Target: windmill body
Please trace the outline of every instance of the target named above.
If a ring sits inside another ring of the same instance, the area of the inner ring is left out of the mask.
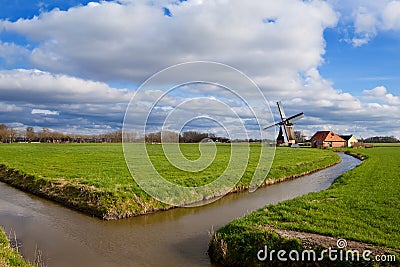
[[[293,128],[293,122],[297,120],[302,118],[305,114],[302,112],[288,118],[286,116],[281,102],[279,101],[277,104],[281,119],[281,121],[279,122],[264,128],[264,130],[277,126],[280,128],[279,133],[277,139],[277,144],[280,144],[287,143],[290,145],[295,143],[295,136]]]

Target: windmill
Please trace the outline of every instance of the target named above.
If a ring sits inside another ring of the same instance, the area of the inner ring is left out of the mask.
[[[304,113],[302,112],[288,118],[287,119],[283,109],[282,103],[279,101],[277,104],[279,111],[281,119],[281,121],[272,125],[265,127],[264,130],[277,126],[279,126],[280,127],[279,134],[277,138],[277,143],[280,144],[285,143],[285,138],[288,144],[293,144],[295,143],[295,136],[293,128],[293,121],[300,119],[304,116]]]

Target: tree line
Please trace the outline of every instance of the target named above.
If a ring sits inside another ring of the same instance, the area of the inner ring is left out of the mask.
[[[43,128],[39,131],[35,131],[34,127],[28,127],[24,130],[18,130],[8,127],[4,124],[0,124],[0,142],[3,143],[26,142],[56,143],[83,143],[106,142],[122,142],[122,130],[100,134],[86,135],[84,134],[67,134],[51,130],[47,128]]]
[[[28,127],[24,130],[18,130],[8,127],[4,124],[0,124],[0,143],[29,142],[52,143],[118,143],[122,142],[123,138],[122,130],[114,131],[108,133],[87,135],[83,134],[67,134],[51,130],[47,128],[43,128],[39,131],[35,131],[34,127]],[[215,134],[205,133],[194,131],[186,131],[181,133],[169,131],[151,132],[143,136],[136,132],[132,132],[124,133],[124,141],[129,142],[141,142],[145,141],[147,143],[195,143],[207,141],[226,143],[230,141],[228,138],[215,136]]]
[[[65,143],[117,143],[122,142],[123,138],[122,130],[113,131],[101,134],[94,134],[90,135],[86,134],[69,134],[53,131],[47,128],[43,128],[39,131],[35,131],[34,127],[28,127],[24,130],[17,130],[4,124],[0,124],[0,143],[27,142]],[[214,134],[195,131],[186,131],[181,133],[170,131],[159,131],[157,132],[148,133],[144,136],[136,132],[132,132],[124,133],[124,141],[129,142],[163,143],[197,143],[206,141],[210,141],[222,143],[235,142],[261,142],[261,140],[255,139],[231,140],[225,137],[219,137]],[[400,140],[393,136],[375,136],[360,140],[366,143],[398,143]]]
[[[372,137],[364,139],[363,142],[368,143],[396,143],[400,142],[400,140],[399,140],[393,136],[375,136],[377,137]]]
[[[181,133],[170,131],[157,131],[159,132],[154,132],[143,135],[139,135],[139,134],[135,132],[124,133],[124,141],[129,142],[141,142],[145,141],[147,143],[190,143],[209,142],[214,141],[212,142],[226,143],[230,142],[229,138],[223,137],[219,137],[214,134],[208,133],[204,133],[196,131],[186,131]]]

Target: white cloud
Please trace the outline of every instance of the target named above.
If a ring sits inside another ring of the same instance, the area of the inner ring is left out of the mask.
[[[363,95],[370,99],[373,99],[381,101],[390,105],[400,105],[400,98],[397,96],[392,95],[394,94],[388,93],[386,87],[382,86],[378,86],[370,90],[365,90],[363,91]]]
[[[396,0],[384,0],[376,1],[354,0],[350,1],[344,0],[328,0],[328,2],[334,6],[341,13],[343,21],[347,22],[349,21],[353,23],[354,31],[348,39],[355,47],[364,45],[371,41],[380,31],[400,30],[400,1]]]
[[[364,95],[376,97],[381,97],[386,95],[387,89],[383,86],[378,86],[373,89],[369,90],[364,90],[363,93]]]
[[[361,5],[354,13],[355,21],[354,20],[355,33],[355,37],[352,38],[352,42],[355,47],[361,46],[368,43],[372,38],[376,36],[377,32],[378,20],[377,15]]]
[[[31,114],[36,114],[51,115],[59,115],[59,113],[60,112],[56,111],[41,109],[32,109]]]
[[[17,106],[14,104],[9,104],[0,102],[0,112],[3,113],[8,112],[6,113],[14,112],[18,112],[22,110],[22,108]]]
[[[104,83],[81,79],[67,75],[57,74],[50,74],[52,73],[36,70],[17,69],[13,70],[0,70],[0,97],[4,100],[10,100],[19,102],[34,103],[46,103],[59,104],[66,103],[70,104],[79,103],[111,103],[128,102],[130,98],[131,94],[127,89],[119,89],[113,88]]]
[[[26,58],[30,56],[30,52],[27,48],[8,42],[2,42],[0,39],[0,58],[4,58],[4,65],[9,66],[14,66],[20,64],[26,64]],[[1,29],[0,32],[1,34]]]
[[[102,2],[96,5],[79,6],[65,11],[54,10],[29,20],[20,20],[16,22],[5,21],[1,23],[6,31],[19,33],[38,44],[31,52],[28,59],[34,67],[51,71],[69,73],[73,75],[98,80],[108,80],[121,79],[135,82],[142,81],[151,74],[167,66],[185,61],[196,60],[209,60],[227,63],[240,68],[247,73],[254,76],[267,74],[271,76],[294,75],[300,70],[306,70],[321,63],[325,45],[322,34],[325,27],[333,27],[337,21],[336,13],[323,1],[304,2],[295,0],[273,1],[260,0],[248,2],[236,0],[232,1],[207,1],[201,2],[189,1],[178,4],[168,4],[164,1],[148,5],[144,2]],[[162,9],[163,4],[170,9],[173,17],[164,16]],[[264,18],[275,17],[277,21],[273,24],[263,23]]]
[[[383,23],[382,28],[388,30],[400,30],[400,1],[392,1],[387,4],[382,13],[382,19]]]

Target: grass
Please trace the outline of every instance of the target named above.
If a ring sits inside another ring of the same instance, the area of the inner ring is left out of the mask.
[[[269,231],[266,226],[281,229],[285,229],[303,232],[314,233],[326,236],[338,237],[370,244],[382,247],[395,249],[399,254],[400,242],[400,232],[399,228],[400,214],[400,146],[394,147],[383,146],[369,149],[348,151],[354,153],[360,153],[366,159],[361,165],[338,178],[327,190],[316,193],[311,193],[301,197],[265,207],[249,215],[234,221],[219,230],[210,245],[217,260],[221,261],[221,242],[228,242],[224,246],[232,250],[231,261],[237,255],[247,259],[254,264],[255,253],[265,244],[284,247],[290,241],[280,239]],[[290,246],[299,248],[299,242],[294,242]]]
[[[125,163],[121,144],[0,144],[0,161],[3,165],[0,169],[0,179],[22,189],[50,199],[54,199],[69,206],[106,219],[127,217],[170,207],[153,199],[140,189],[131,176]],[[301,174],[331,165],[339,160],[338,156],[331,151],[326,150],[277,148],[275,159],[267,179],[271,181]],[[219,144],[217,148],[216,158],[210,166],[201,172],[196,173],[181,171],[170,164],[164,155],[161,145],[148,145],[147,150],[156,169],[167,179],[176,184],[190,186],[206,184],[216,179],[225,169],[229,161],[230,151],[230,145]],[[257,164],[257,160],[261,147],[258,143],[251,146],[250,159],[242,179],[238,184],[237,188],[246,188],[249,184]],[[197,144],[182,144],[181,149],[186,157],[194,159],[198,158],[200,154]],[[136,164],[141,165],[140,157]]]
[[[0,266],[5,267],[31,267],[35,266],[26,261],[19,255],[18,251],[14,250],[11,246],[2,228],[0,228]]]
[[[371,144],[375,147],[400,147],[400,143],[369,143]]]

